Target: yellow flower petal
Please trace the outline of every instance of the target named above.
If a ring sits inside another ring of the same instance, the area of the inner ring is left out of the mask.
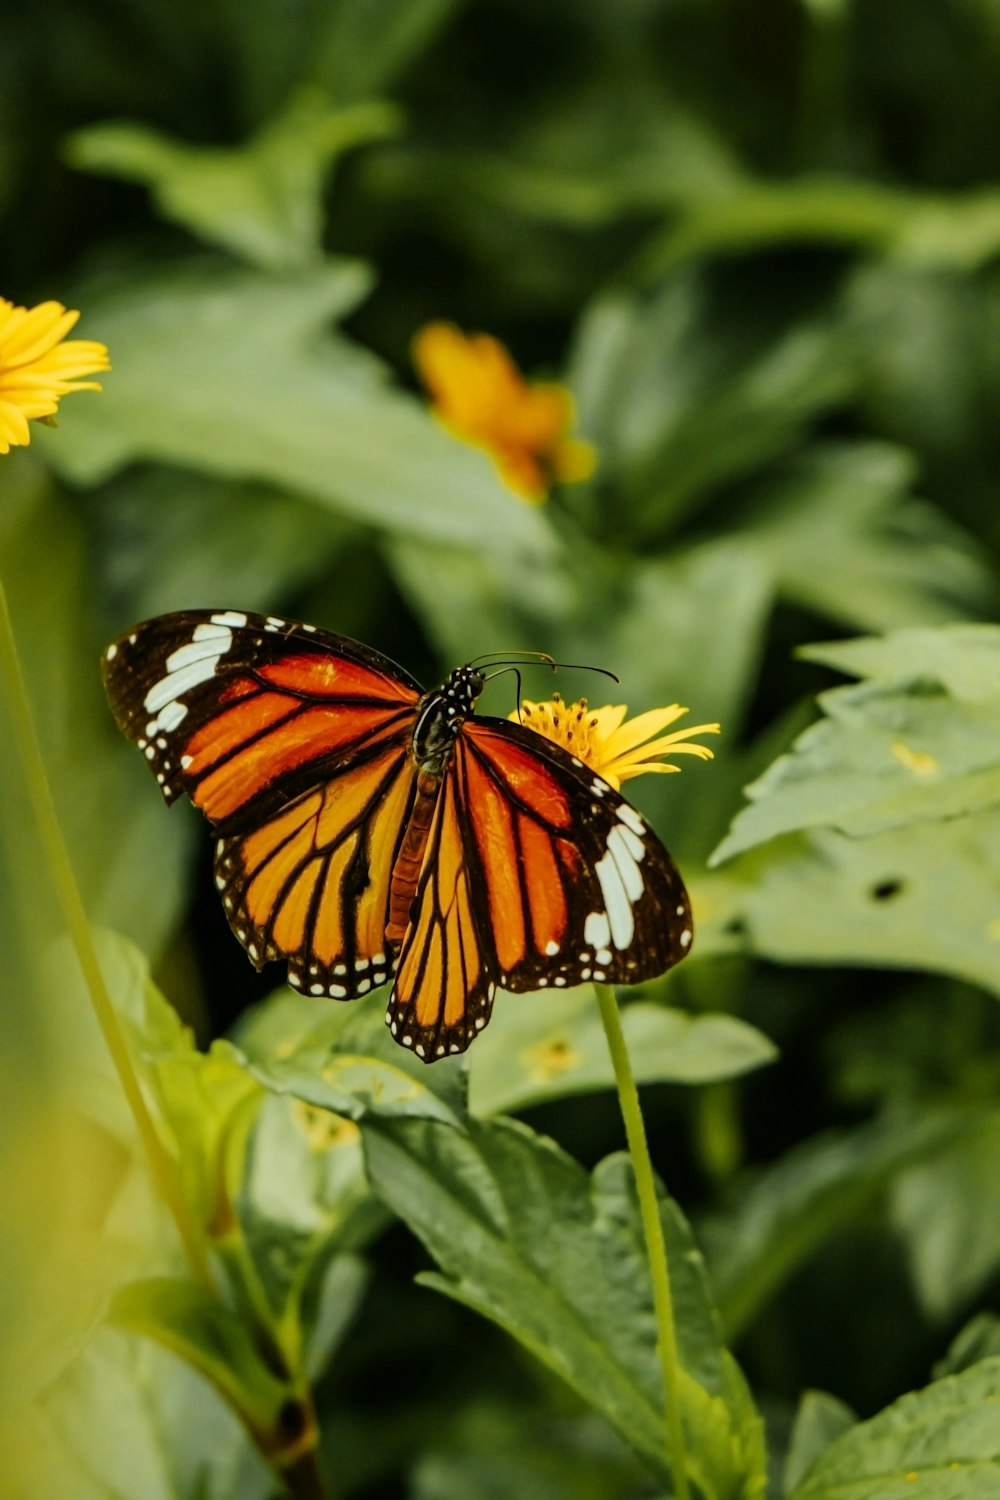
[[[538,703],[522,699],[520,710],[507,715],[513,721],[519,721],[561,746],[603,777],[617,790],[623,781],[645,773],[665,774],[678,771],[680,767],[660,761],[664,754],[689,754],[705,760],[713,758],[713,752],[706,746],[692,742],[693,735],[720,732],[718,723],[696,725],[651,740],[661,730],[689,711],[676,704],[645,712],[626,722],[627,706],[609,705],[592,710],[585,699],[566,705],[557,693],[550,701]]]
[[[29,310],[0,298],[0,453],[7,453],[11,447],[30,443],[29,421],[49,419],[57,410],[62,396],[81,390],[101,390],[99,383],[82,378],[110,368],[106,345],[90,340],[64,341],[79,318],[79,312],[65,309],[61,303],[49,300]]]
[[[625,753],[649,738],[686,713],[687,709],[675,704],[668,707],[646,711],[628,722],[607,737],[605,748],[610,757],[616,757]]]

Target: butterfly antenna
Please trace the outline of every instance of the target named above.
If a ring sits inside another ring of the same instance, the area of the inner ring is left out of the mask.
[[[484,653],[471,660],[468,665],[473,666],[481,662],[488,665],[511,665],[522,660],[526,662],[538,662],[543,665],[555,665],[554,660],[549,653],[520,648],[509,648]]]
[[[620,683],[620,678],[612,671],[592,664],[570,663],[559,661],[547,653],[523,651],[516,659],[509,658],[496,654],[496,659],[491,661],[485,659],[495,653],[487,653],[470,661],[468,665],[475,666],[477,662],[482,662],[488,667],[493,667],[505,670],[520,666],[535,664],[549,667],[554,671],[561,669],[593,672],[609,678],[616,683]],[[500,675],[499,671],[492,674],[487,680],[492,680],[492,677]]]

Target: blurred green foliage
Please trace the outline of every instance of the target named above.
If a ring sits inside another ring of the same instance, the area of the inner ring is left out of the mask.
[[[645,708],[677,700],[724,726],[714,765],[629,785],[683,866],[700,927],[692,961],[625,1007],[658,1170],[686,1212],[664,1197],[664,1225],[682,1265],[686,1414],[708,1500],[765,1493],[757,1413],[723,1340],[731,1342],[769,1427],[769,1495],[797,1500],[984,1497],[1000,1484],[995,1402],[1000,1304],[1000,764],[998,758],[1000,507],[1000,11],[993,0],[557,0],[542,9],[524,0],[52,1],[6,17],[0,60],[0,296],[82,307],[81,334],[108,342],[114,371],[0,464],[0,565],[62,823],[91,917],[120,934],[101,950],[161,1128],[179,1162],[186,1195],[227,1276],[228,1320],[197,1305],[70,967],[5,722],[0,713],[0,932],[6,979],[0,1019],[0,1187],[17,1228],[0,1248],[0,1439],[17,1497],[266,1500],[275,1487],[232,1410],[268,1429],[310,1387],[338,1497],[615,1500],[664,1494],[649,1321],[609,1076],[585,993],[504,1001],[467,1064],[422,1068],[386,1037],[378,997],[342,1010],[268,992],[230,938],[206,872],[207,834],[185,807],[168,813],[101,701],[101,645],[137,619],[178,607],[222,606],[288,613],[366,640],[430,682],[478,651],[524,647],[613,668],[623,685],[561,675],[562,693]],[[569,384],[598,472],[534,510],[503,489],[488,459],[442,432],[413,386],[408,343],[432,317],[501,336],[525,370]],[[199,1051],[149,978],[146,962],[201,1042]],[[510,708],[509,679],[487,693],[488,713]]]

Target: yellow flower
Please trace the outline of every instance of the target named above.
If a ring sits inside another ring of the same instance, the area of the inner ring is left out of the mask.
[[[63,341],[80,316],[77,311],[67,311],[59,302],[47,301],[27,310],[0,297],[0,454],[6,454],[11,447],[30,443],[29,419],[49,420],[57,410],[60,397],[78,390],[102,388],[99,384],[80,379],[84,376],[111,368],[105,344],[81,340]]]
[[[526,501],[543,502],[553,482],[571,483],[586,479],[594,470],[597,455],[590,444],[567,436],[575,417],[570,391],[558,384],[527,383],[502,343],[485,334],[466,335],[450,324],[438,322],[425,326],[413,340],[413,359],[419,375],[432,397],[437,416],[449,433],[490,453],[505,484]]]
[[[663,774],[681,770],[679,766],[659,761],[659,757],[668,754],[690,754],[705,760],[713,758],[713,752],[706,746],[690,742],[693,735],[720,732],[719,723],[699,724],[665,735],[660,733],[689,710],[676,704],[643,713],[626,722],[627,706],[621,705],[590,709],[585,698],[567,706],[556,692],[549,702],[539,703],[522,700],[519,711],[509,713],[508,718],[533,729],[576,756],[618,790],[623,781],[648,772]]]

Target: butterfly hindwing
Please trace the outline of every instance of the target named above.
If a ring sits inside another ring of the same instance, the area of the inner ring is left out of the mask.
[[[406,736],[382,742],[299,797],[248,832],[219,839],[216,848],[216,880],[231,927],[257,966],[279,957],[288,961],[288,982],[305,994],[351,1000],[388,980],[395,961],[385,942],[391,875],[413,800],[415,772]]]
[[[152,619],[118,638],[104,654],[104,676],[110,703],[121,728],[145,755],[168,803],[185,792],[225,834],[249,829],[382,741],[388,743],[409,727],[421,689],[406,673],[371,648],[311,626],[237,611],[185,611]]]
[[[410,924],[404,937],[386,1019],[396,1040],[427,1061],[464,1050],[489,1019],[496,982],[490,962],[490,948],[476,920],[477,894],[473,886],[479,873],[465,846],[460,787],[449,771],[442,779],[412,904]]]

